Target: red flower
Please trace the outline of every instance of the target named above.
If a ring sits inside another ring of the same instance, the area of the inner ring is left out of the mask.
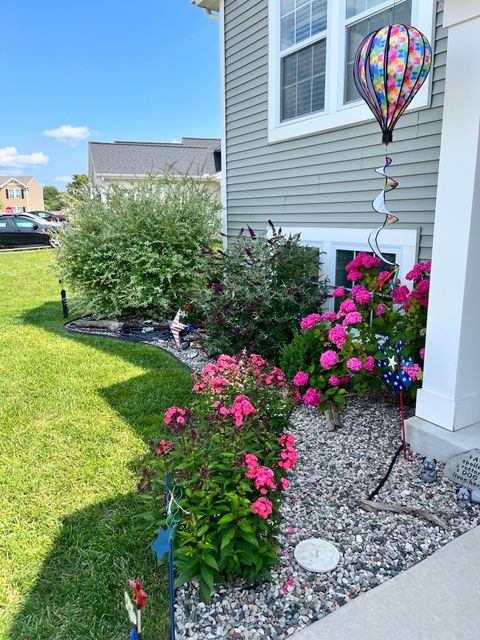
[[[138,577],[136,580],[130,580],[129,583],[133,591],[133,600],[139,608],[144,609],[146,600],[149,595],[142,589],[142,585],[141,581]]]

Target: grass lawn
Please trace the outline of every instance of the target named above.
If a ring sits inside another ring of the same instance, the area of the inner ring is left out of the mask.
[[[145,640],[158,640],[167,637],[168,619],[167,589],[164,568],[158,569],[141,519],[142,501],[136,493],[136,471],[147,440],[159,434],[162,413],[169,405],[187,403],[191,385],[189,373],[172,358],[155,347],[122,342],[113,339],[71,335],[64,331],[58,281],[53,270],[53,250],[0,253],[0,561],[0,640],[20,640],[117,640],[129,638],[129,625],[122,595],[129,577],[142,576],[149,598],[145,621]]]

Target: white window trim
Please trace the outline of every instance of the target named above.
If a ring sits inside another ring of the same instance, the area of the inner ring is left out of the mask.
[[[283,122],[280,121],[281,99],[280,14],[280,0],[269,0],[268,9],[268,25],[269,37],[268,60],[268,142],[273,143],[314,134],[320,132],[344,127],[373,119],[372,113],[362,100],[343,104],[343,98],[345,63],[346,0],[329,0],[327,14],[326,80],[325,91],[325,110]],[[433,48],[434,21],[436,0],[412,0],[412,24],[427,36]],[[421,109],[430,106],[432,71],[414,99],[408,110]],[[388,0],[376,7],[376,11],[380,11],[393,5],[393,0]]]
[[[18,214],[25,213],[25,206],[15,205],[11,208],[13,209],[13,213]]]
[[[373,229],[358,228],[312,227],[285,227],[279,222],[273,221],[275,228],[282,227],[283,232],[287,234],[301,234],[300,241],[302,245],[318,248],[322,254],[320,259],[322,263],[321,277],[328,277],[329,283],[332,287],[335,282],[336,262],[336,249],[342,249],[371,252],[368,242],[368,236]],[[403,283],[409,285],[405,277],[417,261],[419,244],[420,228],[413,229],[384,229],[381,233],[381,250],[385,253],[395,253],[399,266],[399,277]]]
[[[22,188],[20,187],[10,187],[6,189],[7,193],[7,199],[23,199],[22,196]],[[17,192],[17,190],[20,194],[19,196],[15,195],[11,195],[11,192]]]

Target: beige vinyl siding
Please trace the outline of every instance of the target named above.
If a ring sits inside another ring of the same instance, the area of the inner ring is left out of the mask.
[[[378,125],[373,121],[283,142],[267,144],[268,114],[268,21],[267,0],[225,0],[225,54],[226,170],[228,233],[233,236],[246,223],[261,232],[270,218],[284,226],[316,226],[368,228],[378,224],[378,218],[372,213],[371,202],[382,186],[381,178],[373,171],[382,164],[385,150]],[[395,228],[420,228],[420,258],[428,258],[431,254],[442,115],[446,56],[446,33],[442,26],[442,14],[438,10],[436,18],[431,108],[404,114],[394,131],[394,142],[388,150],[393,159],[391,174],[399,180],[399,188],[390,195],[391,210],[401,218]]]

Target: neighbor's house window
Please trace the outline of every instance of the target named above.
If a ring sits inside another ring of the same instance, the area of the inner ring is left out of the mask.
[[[22,213],[26,211],[25,207],[23,206],[13,206],[12,209],[13,209],[13,213],[17,214],[18,213]]]
[[[23,199],[24,197],[24,190],[21,188],[7,188],[6,191],[6,195],[7,199]]]
[[[282,121],[323,110],[325,101],[326,34],[327,22],[327,0],[281,0],[281,103]]]
[[[357,93],[353,80],[353,64],[355,53],[362,39],[371,32],[393,22],[413,24],[423,32],[432,43],[433,18],[437,0],[269,0],[269,70],[268,93],[268,140],[272,142],[298,137],[371,119],[372,115]],[[429,78],[413,102],[413,107],[429,106]]]
[[[370,33],[388,24],[398,23],[409,24],[411,20],[412,0],[407,0],[398,3],[393,7],[388,7],[382,10],[377,6],[386,4],[380,0],[347,0],[346,15],[346,41],[344,95],[344,102],[346,103],[358,100],[359,96],[353,80],[353,64],[357,49],[364,37]]]

